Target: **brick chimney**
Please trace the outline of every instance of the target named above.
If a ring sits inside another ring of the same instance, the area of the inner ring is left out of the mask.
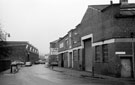
[[[111,0],[110,3],[112,6],[113,2],[113,1]]]
[[[120,0],[120,4],[123,5],[127,5],[128,4],[128,0]]]

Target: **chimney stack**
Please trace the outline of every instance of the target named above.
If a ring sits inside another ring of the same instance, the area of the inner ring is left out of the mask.
[[[112,6],[113,2],[113,1],[111,0],[110,3]]]
[[[123,5],[127,5],[128,4],[128,0],[120,0],[120,4]]]

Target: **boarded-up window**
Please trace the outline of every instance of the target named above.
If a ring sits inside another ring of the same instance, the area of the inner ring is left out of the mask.
[[[95,49],[95,62],[101,62],[101,55],[100,46],[96,46]]]
[[[50,48],[56,48],[56,43],[50,43]]]
[[[77,50],[74,50],[73,53],[74,61],[78,61],[78,54]]]
[[[65,48],[68,48],[68,40],[65,40]]]
[[[104,44],[102,48],[103,52],[103,62],[108,62],[108,45],[106,44]]]
[[[78,61],[80,61],[80,49],[78,49]]]
[[[63,55],[65,56],[63,57],[66,62],[67,60],[67,53],[66,51]]]

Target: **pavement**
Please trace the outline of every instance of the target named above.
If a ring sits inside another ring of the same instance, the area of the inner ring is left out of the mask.
[[[122,82],[130,84],[128,83],[133,84],[135,85],[135,78],[119,78],[108,76],[98,74],[94,74],[94,76],[92,76],[92,72],[82,71],[69,68],[57,67],[55,67],[51,70],[61,72],[67,75],[68,75],[76,77],[84,78],[91,79],[89,78],[100,79],[108,79],[109,80]]]
[[[9,69],[8,69],[2,72],[0,72],[0,75],[7,74],[15,74],[10,72],[12,71]],[[19,70],[23,68],[24,66],[20,67],[19,66]]]
[[[2,72],[0,72],[0,75],[5,74],[10,74],[10,69],[7,70]]]

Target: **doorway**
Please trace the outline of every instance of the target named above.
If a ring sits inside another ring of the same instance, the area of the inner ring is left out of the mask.
[[[69,60],[70,62],[69,67],[72,68],[72,52],[70,52],[69,55]]]
[[[91,38],[84,40],[84,57],[85,55],[84,60],[85,71],[92,71],[92,58],[93,60],[92,56],[93,52],[92,54],[92,47]]]
[[[132,77],[132,70],[133,72],[132,63],[132,57],[121,57],[121,77]]]
[[[61,57],[61,67],[64,67],[64,57],[63,59],[64,54],[62,52]]]

